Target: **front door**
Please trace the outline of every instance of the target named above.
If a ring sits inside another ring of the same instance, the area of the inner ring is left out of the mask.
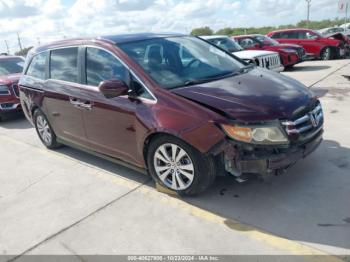
[[[95,151],[121,159],[141,166],[143,160],[141,161],[138,153],[136,139],[137,134],[136,130],[138,125],[137,116],[137,109],[143,105],[140,101],[131,99],[126,95],[113,98],[106,98],[103,94],[99,92],[98,86],[101,81],[114,79],[118,79],[128,83],[129,81],[129,72],[115,55],[103,49],[91,47],[87,47],[85,54],[85,77],[86,85],[85,89],[89,94],[91,108],[83,111],[84,121],[87,135],[90,145]]]

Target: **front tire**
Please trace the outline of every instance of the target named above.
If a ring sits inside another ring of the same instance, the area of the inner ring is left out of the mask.
[[[331,48],[329,47],[324,48],[321,52],[321,56],[320,54],[321,60],[331,60],[333,56],[333,54],[331,53],[333,53]]]
[[[148,150],[147,157],[147,161],[149,172],[152,177],[156,182],[180,195],[185,196],[195,195],[204,191],[212,184],[215,179],[215,166],[213,158],[203,155],[199,151],[183,141],[175,137],[166,135],[160,135],[151,140]]]
[[[40,139],[45,146],[49,149],[55,149],[60,147],[62,145],[57,142],[57,138],[49,122],[44,114],[41,110],[37,109],[34,113],[33,118],[36,131]]]

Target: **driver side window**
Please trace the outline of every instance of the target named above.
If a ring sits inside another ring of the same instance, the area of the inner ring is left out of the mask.
[[[118,79],[127,82],[128,76],[128,71],[122,64],[122,63],[111,54],[109,52],[96,48],[87,47],[86,52],[86,81],[87,85],[94,86],[98,86],[101,82],[105,80]]]

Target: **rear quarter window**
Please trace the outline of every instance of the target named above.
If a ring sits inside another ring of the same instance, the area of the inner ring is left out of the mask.
[[[40,79],[44,80],[46,77],[45,73],[46,69],[46,57],[47,53],[45,52],[43,53],[41,53],[34,56],[31,61],[26,72],[26,75],[34,77]]]
[[[281,38],[281,33],[279,32],[275,33],[274,32],[271,36],[271,38],[272,38],[276,39]]]
[[[52,79],[61,80],[65,81],[78,83],[78,47],[73,47],[69,48],[64,48],[51,51],[50,56],[50,78]]]

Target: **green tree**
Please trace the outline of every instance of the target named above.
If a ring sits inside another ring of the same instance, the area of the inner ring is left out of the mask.
[[[228,27],[220,29],[214,33],[220,35],[226,35],[230,36],[234,35],[251,34],[266,34],[269,32],[280,29],[295,28],[305,28],[309,27],[311,29],[318,30],[324,28],[338,26],[344,23],[344,19],[337,18],[332,20],[328,19],[320,21],[310,21],[309,23],[305,20],[303,20],[294,25],[291,24],[275,26],[256,27],[244,28],[234,28]],[[198,28],[192,30],[191,35],[213,35],[213,30],[207,26],[206,27]]]
[[[22,50],[15,52],[15,55],[20,56],[27,56],[28,52],[33,48],[33,46],[29,46],[31,47],[23,48]]]
[[[214,34],[219,35],[225,35],[229,36],[233,35],[234,28],[226,27],[228,28],[224,28],[219,30]]]
[[[210,27],[206,26],[205,27],[197,28],[196,28],[191,31],[191,35],[199,36],[206,35],[213,35],[214,33],[214,32]]]

